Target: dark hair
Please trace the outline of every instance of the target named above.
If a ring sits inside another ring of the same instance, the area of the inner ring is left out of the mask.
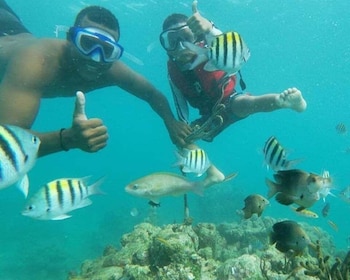
[[[94,22],[102,25],[110,29],[115,30],[120,34],[120,30],[119,23],[117,19],[112,12],[111,13],[108,9],[98,6],[90,6],[81,10],[76,17],[74,24],[74,26],[81,26],[81,23],[84,17],[86,17],[90,20]]]
[[[175,13],[170,15],[164,20],[163,25],[163,31],[169,29],[169,27],[170,27],[178,23],[185,22],[187,22],[188,18],[186,15],[182,14],[179,14]]]

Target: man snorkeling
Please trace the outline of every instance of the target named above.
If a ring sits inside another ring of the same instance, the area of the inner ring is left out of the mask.
[[[20,20],[4,0],[0,0],[0,124],[11,124],[30,129],[34,123],[40,107],[41,98],[72,97],[79,91],[86,93],[98,89],[110,86],[116,86],[149,103],[153,110],[163,119],[173,143],[179,146],[186,145],[184,140],[191,132],[191,128],[184,123],[176,120],[172,113],[167,98],[142,76],[131,69],[119,60],[123,53],[123,48],[118,42],[120,35],[119,23],[115,16],[107,9],[97,6],[91,6],[84,9],[77,15],[74,25],[69,30],[67,34],[67,40],[45,38],[41,39],[36,38],[25,28]],[[76,148],[89,152],[95,152],[105,147],[108,139],[107,129],[100,118],[88,119],[84,111],[85,99],[84,94],[79,92],[76,98],[76,104],[71,127],[50,132],[33,132],[40,137],[41,141],[39,156]]]
[[[240,79],[241,91],[236,86],[237,82],[241,77],[239,70],[249,58],[249,50],[238,33],[232,32],[224,34],[215,27],[213,23],[201,16],[197,9],[197,1],[193,1],[192,9],[193,13],[191,17],[181,14],[172,14],[163,21],[163,30],[159,37],[162,46],[168,54],[168,76],[179,118],[184,122],[191,125],[193,132],[186,140],[190,142],[200,139],[210,142],[228,126],[253,114],[261,112],[269,112],[284,108],[288,108],[303,113],[307,105],[300,91],[295,88],[289,88],[280,93],[270,93],[258,96],[242,93],[245,88],[244,82]],[[190,123],[188,104],[199,110],[200,118]]]

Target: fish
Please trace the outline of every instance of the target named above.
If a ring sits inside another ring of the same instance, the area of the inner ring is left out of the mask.
[[[255,213],[260,217],[266,206],[269,205],[269,201],[264,197],[258,194],[251,194],[244,199],[245,205],[243,209],[242,209],[244,213],[244,218],[247,219],[251,218],[251,216]]]
[[[300,161],[302,161],[300,159],[292,160],[287,160],[287,156],[286,151],[283,147],[279,142],[275,136],[271,136],[266,141],[264,146],[263,151],[265,162],[268,168],[270,168],[275,171],[283,170],[287,170],[289,169]]]
[[[327,220],[327,222],[332,229],[338,232],[339,229],[336,223],[331,220]]]
[[[39,138],[25,129],[16,126],[8,125],[0,125],[0,189],[3,189],[15,184],[27,198],[29,187],[29,180],[27,174],[34,166],[36,162],[39,148],[41,142]]]
[[[348,186],[342,190],[339,194],[339,197],[344,201],[347,203],[350,203],[350,186]]]
[[[306,233],[299,224],[294,221],[290,220],[285,220],[287,221],[278,222],[274,224],[272,228],[273,230],[269,236],[271,245],[275,244],[276,249],[283,253],[287,253],[291,252],[295,255],[302,255],[304,251],[309,245],[313,248],[315,248],[315,246],[310,239]]]
[[[176,166],[180,166],[183,173],[196,173],[198,177],[202,176],[207,170],[210,166],[211,164],[209,159],[206,153],[203,149],[197,148],[199,149],[191,149],[193,150],[186,149],[182,149],[179,153],[177,150],[176,155],[178,159],[178,161],[173,165]]]
[[[322,209],[322,210],[321,212],[323,217],[327,217],[329,213],[330,208],[330,204],[331,203],[327,202]]]
[[[346,134],[347,132],[347,128],[345,124],[343,123],[338,123],[335,128],[336,128],[336,131],[340,134]]]
[[[104,176],[91,185],[87,185],[88,177],[83,178],[63,178],[54,180],[41,187],[26,203],[22,212],[22,215],[35,219],[42,220],[62,220],[72,217],[66,213],[68,213],[74,210],[88,206],[92,204],[92,201],[87,197],[97,194],[104,194],[100,189],[100,186],[104,180]]]
[[[335,187],[331,185],[332,179],[329,172],[330,171],[324,170],[321,176],[324,178],[325,183],[323,187],[319,190],[320,197],[322,198],[324,202],[326,201],[326,197],[329,195],[330,195],[334,197],[336,196],[332,193],[331,194],[331,190],[335,188]]]
[[[311,207],[314,203],[320,199],[320,195],[319,191],[324,187],[328,187],[331,181],[331,178],[325,178],[319,175],[312,173],[306,172],[302,170],[294,169],[290,170],[281,170],[273,175],[276,182],[271,181],[267,177],[265,181],[269,189],[267,197],[269,199],[276,194],[276,201],[284,205],[290,205],[294,203],[300,206],[296,209],[299,211]]]
[[[250,51],[242,37],[239,33],[232,31],[218,35],[214,37],[207,47],[198,46],[192,43],[188,42],[183,42],[184,47],[185,47],[196,53],[197,53],[197,57],[193,64],[194,65],[198,65],[206,60],[207,62],[204,66],[204,70],[209,71],[213,71],[219,69],[223,70],[227,72],[232,75],[237,73],[243,66],[247,62],[250,57]]]
[[[203,195],[203,192],[205,187],[202,181],[189,181],[186,177],[178,175],[173,173],[167,172],[155,172],[135,180],[126,185],[125,190],[128,194],[138,197],[146,198],[156,204],[159,204],[160,198],[164,197],[173,196],[178,196],[189,192],[193,192],[199,195]]]
[[[318,214],[312,211],[307,209],[303,209],[299,211],[298,210],[298,209],[294,207],[290,207],[295,213],[301,216],[309,218],[317,218],[319,217]]]

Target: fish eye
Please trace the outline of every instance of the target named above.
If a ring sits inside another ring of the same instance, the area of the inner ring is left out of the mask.
[[[132,187],[133,190],[137,190],[138,188],[138,184],[134,184]]]
[[[47,207],[46,212],[50,212],[50,210],[52,209],[48,208]]]
[[[35,208],[35,206],[33,205],[29,205],[27,209],[30,210],[34,210]]]
[[[38,140],[38,137],[37,136],[33,136],[32,139],[32,143],[37,144]]]

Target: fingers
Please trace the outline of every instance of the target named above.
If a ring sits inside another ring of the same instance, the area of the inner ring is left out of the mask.
[[[197,7],[198,1],[197,0],[193,0],[192,5],[192,12],[193,14],[198,13],[198,11]]]
[[[86,120],[88,119],[85,113],[85,96],[83,92],[79,91],[77,91],[76,95],[76,99],[74,112],[73,115],[73,119],[78,120]]]

